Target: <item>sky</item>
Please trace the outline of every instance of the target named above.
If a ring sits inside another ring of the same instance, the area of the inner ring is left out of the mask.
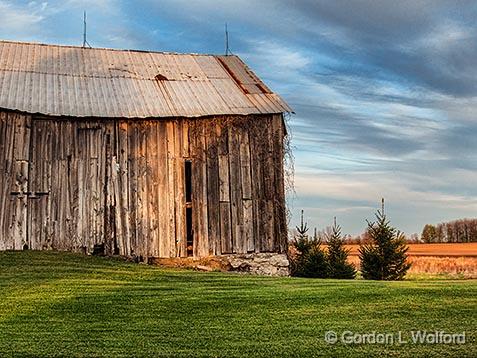
[[[83,9],[88,13],[88,42],[95,47],[224,54],[224,24],[228,23],[231,51],[242,58],[274,91],[280,94],[295,111],[288,119],[294,158],[294,190],[287,199],[291,215],[290,228],[297,224],[301,208],[310,227],[321,229],[331,224],[335,215],[345,234],[357,235],[364,231],[367,219],[372,220],[382,198],[386,198],[386,211],[393,225],[408,234],[421,232],[424,224],[477,216],[477,1],[399,1],[241,0],[192,0],[130,1],[118,0],[8,1],[0,0],[0,39],[74,45],[82,45]]]

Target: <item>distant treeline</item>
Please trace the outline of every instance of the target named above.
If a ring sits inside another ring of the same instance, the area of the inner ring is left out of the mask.
[[[477,219],[461,219],[453,221],[434,225],[429,224],[425,225],[421,236],[421,240],[426,243],[441,243],[450,242],[454,243],[467,242],[477,242]]]
[[[472,219],[462,219],[441,223],[436,225],[428,224],[425,225],[421,235],[415,233],[405,237],[405,240],[409,243],[458,243],[477,242],[477,218]],[[366,231],[360,235],[355,236],[347,235],[343,235],[343,241],[347,244],[363,244],[370,241],[369,233]],[[329,227],[324,230],[318,232],[315,228],[313,238],[325,241],[326,236],[329,235],[331,228]],[[292,230],[291,235],[292,237],[296,235],[296,230]]]

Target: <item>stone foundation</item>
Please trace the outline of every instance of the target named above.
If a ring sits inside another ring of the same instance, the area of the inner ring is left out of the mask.
[[[170,267],[177,267],[192,268],[205,271],[220,271],[244,273],[254,275],[277,276],[289,276],[289,262],[286,254],[270,253],[255,253],[251,254],[239,254],[215,256],[204,258],[151,258],[148,263]]]
[[[269,253],[259,253],[257,254],[251,254],[233,255],[225,256],[231,267],[231,271],[244,272],[257,275],[276,276],[289,276],[289,262],[285,254]]]

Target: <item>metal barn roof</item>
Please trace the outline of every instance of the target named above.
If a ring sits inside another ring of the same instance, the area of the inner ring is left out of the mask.
[[[47,115],[85,117],[116,117],[135,118],[158,117],[192,117],[227,114],[253,114],[291,112],[290,107],[276,94],[270,91],[265,85],[237,56],[223,56],[167,53],[89,48],[0,41],[0,108]]]

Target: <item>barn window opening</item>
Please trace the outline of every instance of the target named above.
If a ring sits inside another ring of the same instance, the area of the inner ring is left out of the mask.
[[[191,203],[192,201],[192,165],[191,161],[187,160],[186,162],[185,160],[185,185],[186,203]]]
[[[192,163],[190,160],[186,160],[184,164],[185,182],[186,219],[186,236],[187,256],[193,256],[193,240],[192,217]]]
[[[104,243],[100,243],[102,244],[94,244],[93,249],[92,255],[95,256],[104,256],[105,254],[105,247]]]

